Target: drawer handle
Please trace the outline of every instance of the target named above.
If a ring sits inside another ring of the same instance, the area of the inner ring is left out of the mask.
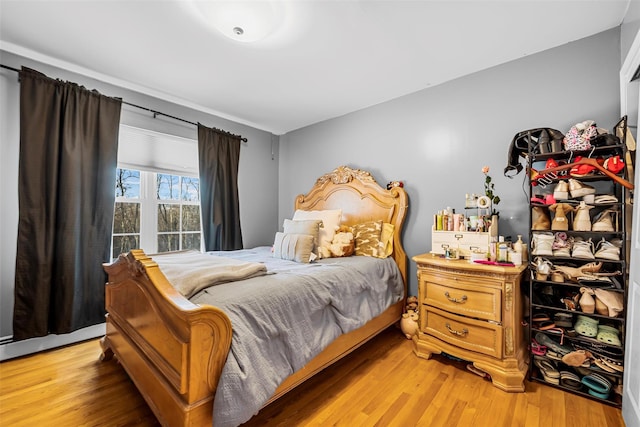
[[[461,330],[463,331],[457,331],[451,328],[450,324],[448,323],[446,323],[446,327],[451,334],[458,336],[463,336],[467,334],[469,330],[465,329]]]
[[[467,297],[468,296],[464,295],[459,299],[450,297],[450,295],[448,291],[447,290],[444,294],[446,298],[450,301],[454,303],[462,304],[462,303],[466,302],[467,298]]]

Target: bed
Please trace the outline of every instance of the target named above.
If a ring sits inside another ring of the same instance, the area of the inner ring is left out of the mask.
[[[114,355],[126,371],[163,426],[210,426],[214,424],[214,414],[223,409],[216,398],[216,392],[225,380],[224,374],[238,351],[234,348],[238,335],[230,318],[238,319],[217,306],[214,293],[206,289],[198,291],[190,300],[177,290],[154,260],[141,250],[133,250],[104,267],[109,277],[106,287],[106,334],[101,341],[103,362],[112,359]],[[407,194],[401,186],[381,187],[367,171],[342,166],[318,178],[309,193],[296,197],[294,205],[296,211],[317,211],[342,209],[341,224],[352,225],[381,220],[393,226],[391,255],[384,261],[392,263],[398,274],[401,285],[401,296],[362,325],[339,335],[303,365],[282,380],[267,400],[259,402],[260,407],[264,407],[325,368],[348,354],[382,331],[398,322],[403,312],[407,291],[407,258],[401,239],[408,203]],[[340,267],[339,259],[329,258],[313,263],[324,269],[323,262],[335,269]],[[254,276],[249,282],[262,279]],[[202,299],[204,293],[208,293],[208,299]]]

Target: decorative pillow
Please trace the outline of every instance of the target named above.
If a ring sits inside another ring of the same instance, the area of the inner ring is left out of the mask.
[[[302,263],[308,263],[314,259],[315,257],[312,252],[314,236],[306,234],[299,234],[276,232],[273,253],[273,257]]]
[[[353,231],[355,243],[355,254],[375,257],[379,257],[381,253],[384,254],[384,248],[380,239],[381,237],[383,220],[377,221],[370,221],[353,226]]]
[[[323,224],[319,231],[319,241],[318,246],[327,250],[331,244],[336,231],[341,223],[342,213],[342,209],[338,209],[334,210],[314,210],[308,211],[300,210],[296,210],[293,216],[293,220],[321,220]]]
[[[382,227],[381,236],[382,250],[380,253],[380,258],[385,258],[389,256],[393,253],[393,236],[395,225],[390,223],[383,223]]]
[[[285,234],[303,234],[312,235],[314,238],[314,246],[312,250],[317,256],[317,248],[319,240],[319,232],[322,225],[322,220],[296,220],[284,219],[283,230]]]

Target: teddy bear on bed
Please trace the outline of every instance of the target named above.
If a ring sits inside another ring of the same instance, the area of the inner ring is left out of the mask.
[[[341,225],[335,234],[331,244],[329,248],[331,253],[331,257],[347,257],[353,255],[355,251],[354,236],[351,227],[345,225]]]
[[[354,254],[355,250],[354,236],[351,227],[345,225],[341,225],[335,234],[331,243],[327,246],[321,246],[319,250],[322,258],[337,257],[347,257]]]

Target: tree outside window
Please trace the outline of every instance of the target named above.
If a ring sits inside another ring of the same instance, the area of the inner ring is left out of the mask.
[[[201,250],[200,195],[199,178],[119,168],[116,175],[116,197],[113,234],[113,257],[135,248],[142,248],[149,253],[190,249]],[[150,184],[145,186],[142,182]]]

